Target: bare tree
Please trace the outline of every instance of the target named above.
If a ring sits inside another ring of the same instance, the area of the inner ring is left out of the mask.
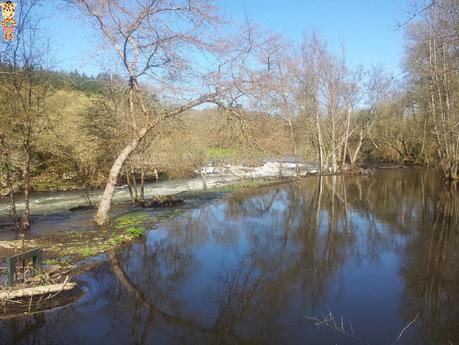
[[[108,224],[108,214],[112,198],[120,171],[124,163],[139,145],[146,135],[156,129],[164,121],[200,104],[214,100],[220,92],[212,83],[214,74],[200,66],[197,56],[203,56],[213,61],[218,73],[218,60],[214,57],[222,46],[215,38],[216,29],[222,22],[212,1],[202,0],[189,1],[171,0],[156,1],[144,0],[135,2],[108,0],[103,1],[87,0],[74,0],[79,8],[94,21],[95,26],[117,54],[125,73],[128,85],[128,111],[126,115],[129,120],[130,139],[118,155],[113,163],[95,220],[98,225]],[[162,102],[151,103],[151,97],[140,84],[142,80],[149,81],[155,88],[154,94],[160,97]]]
[[[290,153],[297,156],[297,140],[294,129],[294,122],[299,113],[297,103],[295,97],[298,85],[297,80],[297,73],[298,67],[290,44],[286,43],[284,39],[280,36],[271,34],[265,40],[263,49],[260,52],[260,61],[265,68],[262,72],[263,78],[260,79],[259,94],[260,103],[266,112],[279,118],[287,125],[288,139],[290,147]]]
[[[412,93],[417,108],[427,116],[432,129],[432,139],[435,143],[439,165],[445,177],[450,180],[459,180],[459,133],[458,129],[459,123],[459,80],[457,76],[459,68],[459,28],[457,24],[459,20],[459,7],[457,1],[451,0],[440,0],[431,3],[419,14],[420,20],[411,23],[407,28],[409,35],[409,42],[407,64]]]
[[[21,222],[21,229],[26,231],[30,229],[30,211],[31,170],[34,147],[38,136],[46,127],[46,114],[49,107],[47,101],[54,90],[49,83],[47,74],[42,69],[49,67],[49,52],[46,45],[39,36],[39,17],[32,19],[35,10],[40,4],[39,0],[20,1],[19,6],[20,11],[16,14],[17,22],[15,40],[2,49],[0,59],[2,65],[0,89],[2,97],[2,107],[5,114],[4,120],[9,122],[9,126],[12,130],[10,138],[14,137],[21,148],[24,202],[24,210]]]
[[[299,101],[302,102],[301,108],[313,122],[316,129],[317,147],[321,171],[327,166],[332,173],[338,172],[338,166],[345,162],[348,149],[348,141],[354,130],[350,127],[353,108],[356,102],[356,97],[358,89],[358,74],[347,66],[343,57],[336,56],[330,52],[325,43],[314,33],[310,38],[306,37],[301,48],[299,60],[301,64],[298,75],[299,79]]]

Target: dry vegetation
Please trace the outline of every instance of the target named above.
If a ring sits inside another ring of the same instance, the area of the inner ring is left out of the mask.
[[[78,0],[72,2],[94,25],[95,30],[113,53],[112,64],[118,67],[118,73],[108,72],[95,77],[53,72],[38,27],[39,20],[30,20],[41,0],[22,0],[18,6],[28,10],[18,13],[15,42],[0,46],[0,182],[2,193],[10,197],[12,219],[18,229],[29,229],[29,192],[36,189],[71,188],[91,189],[106,186],[95,220],[100,225],[106,224],[115,185],[128,181],[134,202],[143,199],[143,184],[147,179],[172,178],[191,175],[203,165],[233,163],[256,164],[261,158],[290,156],[317,161],[322,170],[337,172],[347,170],[358,162],[367,159],[431,165],[440,169],[447,180],[458,179],[459,157],[459,56],[458,52],[459,12],[457,1],[445,0],[429,3],[401,28],[407,31],[406,79],[399,83],[379,68],[353,69],[346,62],[344,55],[332,52],[318,34],[305,34],[302,42],[294,45],[278,34],[259,31],[247,21],[233,34],[225,28],[230,24],[211,0],[184,1],[174,0],[132,2],[109,0],[102,1]],[[23,215],[15,214],[15,194],[23,191],[26,206]]]

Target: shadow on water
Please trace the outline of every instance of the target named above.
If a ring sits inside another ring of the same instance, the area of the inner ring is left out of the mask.
[[[109,255],[109,260],[78,278],[88,292],[83,299],[67,307],[21,319],[0,322],[0,344],[331,344],[393,344],[403,328],[419,314],[418,320],[403,332],[397,344],[457,344],[459,340],[459,263],[458,238],[459,199],[456,191],[444,189],[434,174],[419,170],[378,172],[375,178],[338,176],[323,178],[309,178],[297,183],[240,192],[216,204],[192,210],[149,233],[145,241]],[[317,327],[305,317],[326,315],[331,311],[344,326],[345,332],[338,332],[327,327]]]

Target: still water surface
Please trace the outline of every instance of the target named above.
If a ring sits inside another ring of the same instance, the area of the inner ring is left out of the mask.
[[[344,177],[308,178],[296,183],[238,193],[216,203],[192,210],[148,233],[146,240],[117,253],[110,253],[109,260],[77,278],[87,291],[84,298],[69,306],[25,318],[0,322],[0,344],[323,344],[355,344],[392,345],[404,327],[415,320],[401,335],[397,344],[459,344],[459,193],[442,186],[435,174],[419,170],[387,170],[377,172],[376,177]],[[318,326],[307,317],[322,318],[331,312],[336,322]]]

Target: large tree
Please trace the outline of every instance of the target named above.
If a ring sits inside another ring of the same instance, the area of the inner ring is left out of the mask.
[[[159,127],[165,121],[203,103],[216,101],[224,87],[222,74],[224,65],[235,63],[234,55],[228,53],[228,43],[221,40],[219,28],[223,23],[216,6],[209,0],[142,0],[136,1],[104,0],[75,0],[76,5],[93,20],[95,27],[112,49],[117,57],[118,64],[123,69],[126,80],[128,109],[126,115],[129,125],[130,138],[114,160],[95,220],[98,225],[106,225],[109,220],[108,215],[117,180],[123,165],[140,144],[147,134],[153,134]],[[226,63],[220,58],[226,56]]]
[[[459,66],[459,4],[457,0],[439,0],[430,2],[419,7],[423,8],[406,28],[408,35],[408,43],[406,64],[408,73],[409,90],[412,101],[411,108],[414,109],[417,117],[426,117],[426,122],[431,130],[429,138],[434,143],[436,150],[436,158],[445,177],[450,180],[459,179],[459,80],[458,76]]]

